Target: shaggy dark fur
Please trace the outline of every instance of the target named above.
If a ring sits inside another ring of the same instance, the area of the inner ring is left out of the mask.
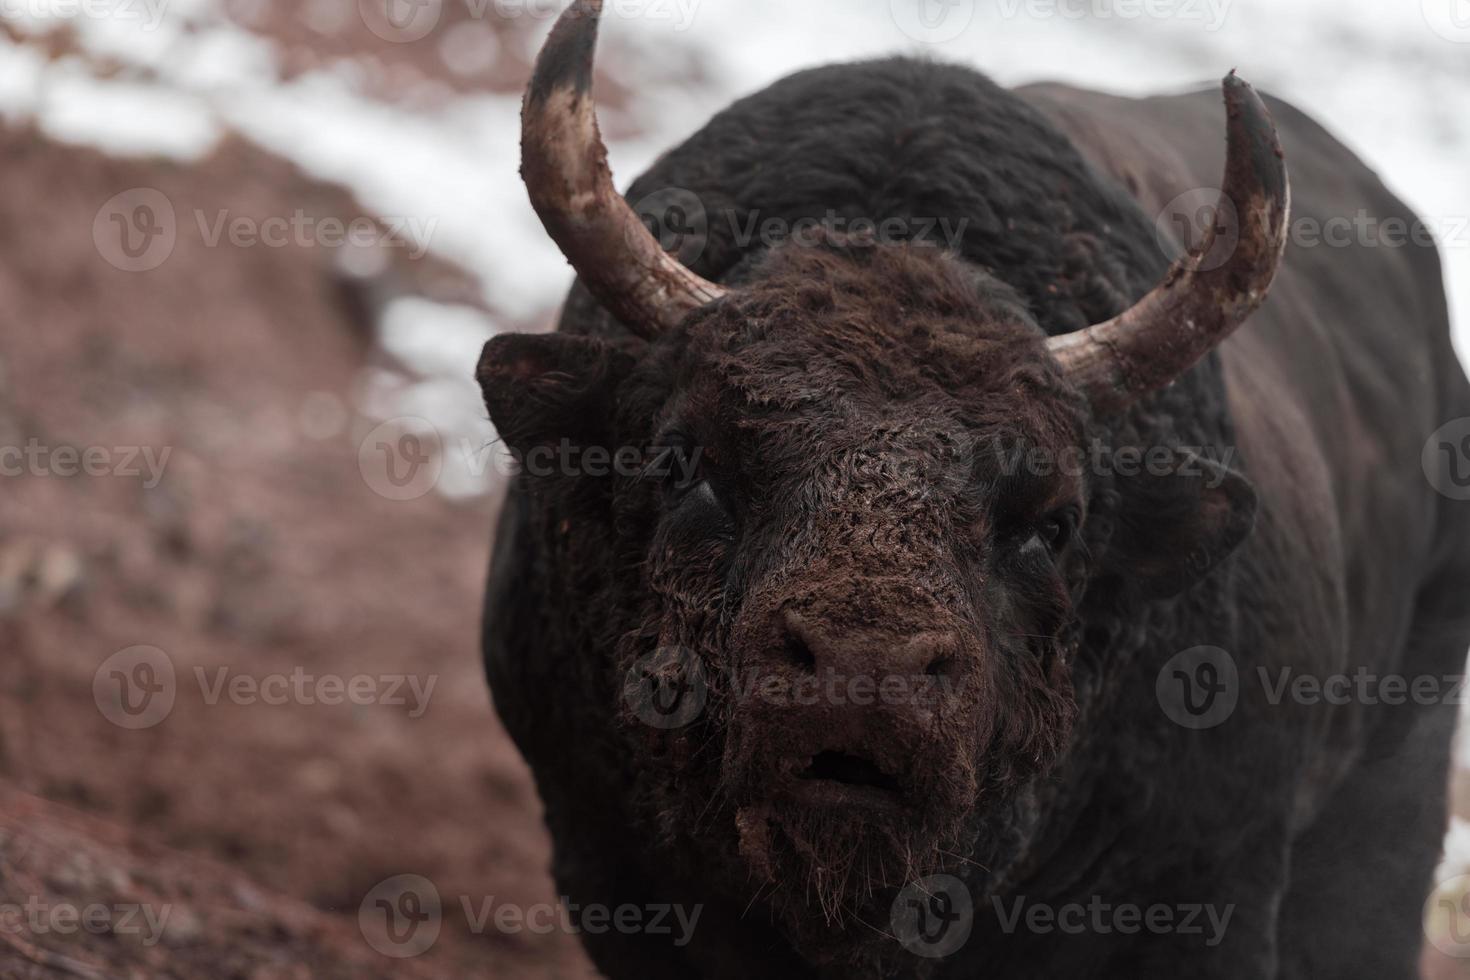
[[[1434,853],[1451,708],[1333,711],[1267,703],[1251,672],[1284,664],[1302,671],[1451,671],[1470,634],[1449,596],[1466,577],[1470,522],[1422,483],[1416,449],[1438,422],[1470,411],[1464,379],[1444,358],[1448,331],[1432,251],[1338,255],[1334,272],[1294,254],[1256,331],[1123,419],[1095,418],[1046,352],[1044,338],[1113,316],[1155,283],[1168,264],[1136,195],[1209,183],[1223,154],[1213,97],[1131,103],[1051,89],[1023,99],[962,68],[896,60],[803,72],[728,109],[634,184],[632,202],[671,187],[698,195],[707,219],[683,250],[698,273],[740,287],[651,346],[635,339],[575,287],[558,335],[492,340],[479,370],[491,416],[509,446],[671,447],[700,458],[697,478],[524,476],[509,500],[497,540],[485,629],[486,663],[499,712],[537,774],[563,890],[577,903],[704,905],[693,943],[613,932],[584,937],[599,967],[613,977],[900,976],[1298,978],[1412,976],[1418,908]],[[1195,934],[1007,931],[996,909],[1092,900],[1118,905],[1213,903],[1233,914],[1218,946]],[[1404,213],[1359,164],[1288,107],[1276,104],[1303,209]],[[1229,649],[1245,678],[1236,715],[1217,730],[1188,732],[1159,709],[1154,680],[1173,654],[1203,644]],[[975,900],[973,936],[940,962],[915,957],[887,936],[895,891],[934,871],[960,876]],[[834,214],[846,219],[944,219],[964,233],[951,253],[931,234],[898,243],[834,232],[768,249],[736,240],[741,227]],[[1319,377],[1328,364],[1366,363],[1377,342],[1365,306],[1397,318],[1413,361],[1384,367],[1379,387],[1418,407],[1401,423],[1364,394],[1360,410]],[[1345,840],[1365,849],[1365,813],[1397,837],[1379,883],[1400,905],[1354,905],[1324,857]],[[1164,447],[1171,476],[1016,465],[1084,455],[1092,447]],[[649,674],[705,701],[687,725],[648,725],[635,688]],[[866,706],[768,693],[859,679],[904,681],[905,696]],[[1348,930],[1322,951],[1326,899],[1379,940],[1367,957]],[[1201,176],[1141,156],[1153,125],[1152,145],[1198,144]],[[1394,465],[1370,466],[1319,441],[1334,421]],[[1358,174],[1355,190],[1327,200],[1312,189],[1320,173]],[[1117,111],[1116,145],[1088,141],[1088,126]],[[1397,569],[1389,594],[1362,592],[1385,562]],[[1278,308],[1329,353],[1274,325]],[[1391,548],[1353,536],[1370,517]],[[1307,309],[1342,310],[1322,331]]]

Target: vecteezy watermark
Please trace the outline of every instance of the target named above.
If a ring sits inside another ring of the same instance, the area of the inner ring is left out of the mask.
[[[286,673],[250,674],[224,666],[210,668],[195,666],[191,674],[203,705],[215,706],[223,702],[239,706],[373,706],[408,708],[408,718],[419,719],[427,712],[439,675],[386,674],[314,674],[299,666]],[[156,647],[137,645],[108,656],[93,675],[94,701],[104,718],[123,729],[138,730],[155,727],[167,719],[175,707],[183,686],[170,655]]]
[[[1202,247],[1213,227],[1216,236],[1208,254],[1199,257],[1199,266],[1206,271],[1224,266],[1239,244],[1238,213],[1233,202],[1216,188],[1193,188],[1179,195],[1166,204],[1155,220],[1156,241],[1163,254],[1172,258],[1177,242],[1191,253]]]
[[[727,689],[736,702],[757,702],[777,707],[849,706],[863,708],[882,706],[930,706],[956,697],[965,683],[946,675],[893,673],[878,675],[865,674],[845,675],[832,670],[823,670],[795,677],[773,672],[731,670],[728,675]]]
[[[718,674],[725,696],[737,704],[762,704],[780,709],[825,706],[868,708],[882,706],[931,706],[954,698],[966,682],[941,674],[842,674],[829,669],[790,675],[783,672],[733,668]],[[624,675],[623,698],[631,714],[645,724],[658,729],[682,728],[700,718],[709,699],[711,678],[697,654],[687,647],[665,645],[638,659]]]
[[[942,44],[959,38],[974,22],[978,5],[977,0],[890,0],[890,13],[895,24],[901,32],[916,41],[928,44]]]
[[[494,931],[505,935],[600,934],[611,933],[665,937],[676,947],[685,947],[692,939],[704,907],[667,903],[605,905],[575,902],[564,896],[556,902],[525,904],[501,901],[494,896],[460,895],[456,903],[471,934],[482,935]],[[370,890],[359,905],[359,928],[370,946],[383,955],[401,960],[421,955],[431,950],[441,933],[445,911],[441,893],[432,881],[420,875],[404,874],[387,879]]]
[[[348,219],[332,216],[316,216],[298,208],[289,214],[261,217],[233,214],[227,209],[194,209],[191,214],[200,240],[206,249],[227,246],[237,248],[402,248],[412,260],[420,258],[428,251],[438,220],[388,216],[377,219],[361,215]],[[93,240],[100,255],[113,266],[127,272],[151,272],[166,263],[178,246],[179,216],[172,203],[162,192],[152,188],[134,188],[114,196],[102,205],[93,221]]]
[[[1430,247],[1470,248],[1470,215],[1443,215],[1428,219],[1403,215],[1380,215],[1361,208],[1355,212],[1325,216],[1306,214],[1293,215],[1287,225],[1287,238],[1292,247],[1302,249],[1325,248],[1329,249]],[[1172,258],[1181,244],[1192,251],[1200,247],[1212,225],[1218,231],[1209,253],[1201,258],[1200,266],[1207,270],[1221,267],[1232,256],[1240,240],[1241,229],[1234,203],[1216,187],[1192,188],[1166,203],[1155,219],[1156,240],[1162,253]],[[1248,222],[1260,223],[1264,213],[1257,211],[1246,216]]]
[[[551,20],[569,11],[574,17],[580,9],[580,0],[358,0],[359,13],[366,26],[381,39],[397,43],[410,43],[424,39],[443,21],[446,7],[451,3],[460,2],[467,17],[474,20],[495,19],[522,19]],[[684,32],[692,26],[701,0],[605,0],[604,9],[607,16],[671,23],[675,31]]]
[[[177,217],[171,201],[160,190],[143,187],[124,191],[107,200],[98,210],[93,222],[93,242],[99,253],[108,263],[125,272],[144,272],[157,269],[172,255],[177,242]]]
[[[464,436],[454,447],[465,473],[479,479],[492,470],[502,477],[620,479],[661,481],[676,489],[687,489],[697,481],[704,448],[696,446],[609,446],[581,444],[565,438],[523,450],[502,442],[484,443]],[[385,421],[372,429],[359,444],[358,460],[361,476],[372,491],[392,501],[408,501],[424,496],[437,486],[445,469],[445,444],[437,427],[426,418],[405,416]]]
[[[694,191],[671,185],[642,196],[634,205],[634,210],[665,251],[675,256],[686,266],[693,266],[702,255],[708,244],[710,233],[709,215],[700,197]]]
[[[961,949],[970,937],[974,923],[974,908],[972,896],[962,881],[952,875],[940,874],[927,877],[911,883],[899,891],[890,908],[890,922],[892,934],[904,948],[921,957],[935,959],[946,957]]]
[[[1470,0],[1422,0],[1422,10],[1426,22],[1433,31],[1442,38],[1455,43],[1470,44]]]
[[[1239,672],[1233,657],[1226,651],[1217,647],[1199,646],[1181,652],[1170,659],[1160,670],[1156,679],[1156,697],[1166,716],[1182,727],[1193,730],[1204,730],[1216,727],[1228,720],[1235,710],[1241,691]]]
[[[358,0],[359,15],[368,29],[383,40],[398,43],[409,43],[423,39],[440,23],[443,11],[443,0]]]
[[[838,241],[851,248],[907,243],[959,250],[971,219],[962,217],[910,215],[868,216],[843,213],[831,208],[819,215],[793,216],[763,213],[758,209],[743,211],[720,209],[712,216],[696,193],[681,187],[665,187],[645,195],[633,205],[644,224],[666,250],[690,266],[702,256],[713,234],[745,251],[757,245],[769,249],[782,245],[814,249]]]
[[[367,943],[378,953],[394,959],[412,958],[428,951],[438,939],[442,926],[442,901],[439,891],[432,881],[419,875],[403,874],[382,881],[369,891],[360,904],[358,916],[359,928]]]
[[[781,216],[764,216],[756,209],[739,218],[733,211],[723,212],[730,223],[730,239],[743,250],[757,243],[767,248],[786,243],[802,248],[816,248],[833,241],[842,241],[850,247],[869,247],[906,243],[958,249],[969,224],[969,218],[914,216],[895,216],[883,218],[844,215],[830,209],[821,216],[809,216],[792,219]]]
[[[52,902],[37,896],[31,896],[23,903],[0,903],[0,933],[23,934],[36,937],[50,935],[67,937],[83,933],[99,936],[106,935],[140,937],[139,942],[143,947],[153,947],[160,942],[173,908],[171,904],[122,903],[112,904],[93,903],[82,906],[64,902]]]
[[[1032,902],[1023,897],[1007,900],[995,895],[990,900],[1002,931],[1008,935],[1023,931],[1039,935],[1060,934],[1133,935],[1144,933],[1159,935],[1198,936],[1208,948],[1215,948],[1223,941],[1235,908],[1234,904],[1219,906],[1203,903],[1156,903],[1143,906],[1133,903],[1111,903],[1094,894],[1086,903],[1075,902],[1056,905]]]
[[[1243,677],[1234,658],[1222,648],[1204,646],[1187,649],[1169,660],[1156,677],[1156,694],[1163,712],[1178,725],[1199,731],[1221,725],[1234,714],[1248,679],[1258,686],[1262,703],[1274,708],[1287,704],[1305,707],[1440,705],[1464,706],[1467,677],[1462,674],[1408,676],[1394,673],[1379,673],[1362,665],[1336,672],[1316,673],[1291,665],[1258,665]]]
[[[996,0],[1002,19],[1013,20],[1021,16],[1037,19],[1057,18],[1080,21],[1103,21],[1174,20],[1200,23],[1205,31],[1216,31],[1222,28],[1227,20],[1233,0]]]
[[[438,675],[383,674],[379,675],[359,674],[348,677],[334,674],[313,674],[300,667],[293,668],[289,673],[275,673],[259,676],[236,672],[227,667],[218,667],[211,670],[196,666],[194,674],[205,704],[212,706],[223,700],[238,706],[264,705],[339,706],[345,705],[407,707],[409,718],[418,719],[426,712],[438,679]]]
[[[156,30],[166,13],[170,0],[0,0],[0,18],[11,20],[47,21],[87,19],[95,21],[112,20],[136,23],[139,29],[146,31]]]
[[[154,646],[138,645],[121,650],[107,658],[94,673],[93,687],[94,701],[104,717],[118,727],[133,730],[152,728],[167,718],[173,709],[177,693],[176,675],[172,659],[162,650]]]
[[[366,484],[372,491],[389,500],[402,501],[414,500],[430,492],[438,483],[444,468],[443,442],[437,428],[429,421],[420,417],[404,416],[385,421],[370,431],[360,443],[358,456],[359,470]]]
[[[1111,447],[1096,439],[1082,447],[1069,446],[1061,450],[1018,443],[1006,445],[998,441],[986,444],[997,462],[999,472],[1008,476],[1024,473],[1037,476],[1063,475],[1078,476],[1085,474],[1131,478],[1143,475],[1159,477],[1173,476],[1199,478],[1208,489],[1216,489],[1229,478],[1229,467],[1236,454],[1235,447],[1175,447],[1163,445]],[[1209,470],[1207,463],[1219,463],[1218,470]]]
[[[1096,894],[1085,902],[1051,903],[1031,901],[1026,896],[1006,897],[995,895],[988,900],[1001,931],[1008,935],[1023,931],[1038,935],[1062,934],[1127,935],[1147,934],[1198,937],[1206,948],[1215,948],[1223,942],[1235,909],[1234,903],[1222,906],[1205,903],[1151,903],[1111,902]],[[897,894],[889,912],[893,935],[907,950],[925,958],[943,958],[962,948],[972,934],[975,918],[974,898],[960,879],[941,873],[911,883]]]
[[[1470,958],[1470,875],[1460,875],[1446,879],[1437,885],[1423,906],[1422,921],[1425,934],[1431,945],[1447,956],[1463,959]]]
[[[42,444],[38,439],[30,438],[24,446],[0,445],[0,477],[17,478],[27,476],[38,478],[52,477],[71,478],[81,476],[94,477],[142,478],[144,489],[153,489],[161,484],[173,447],[129,446],[106,447],[92,446],[83,448],[67,445],[53,447]]]
[[[558,444],[537,446],[523,453],[507,446],[501,460],[508,461],[505,471],[508,475],[524,474],[537,478],[558,476],[599,478],[614,476],[630,479],[642,478],[671,481],[675,487],[686,488],[694,483],[703,451],[701,447],[663,446],[644,448],[629,446],[614,448],[592,445],[580,445],[563,438]]]
[[[702,0],[603,0],[604,16],[670,23],[677,32],[687,31],[693,24]],[[574,15],[579,8],[570,0],[463,0],[471,17],[481,18],[490,15],[506,19],[527,17],[546,21],[560,16],[570,10]]]
[[[675,903],[654,903],[643,905],[628,903],[611,906],[596,903],[580,904],[563,895],[556,903],[517,904],[497,901],[492,895],[475,901],[469,896],[461,896],[460,903],[471,932],[479,935],[493,929],[507,935],[529,934],[540,935],[585,933],[595,935],[611,932],[627,935],[639,934],[668,937],[673,946],[682,948],[690,943],[703,911],[703,905],[687,906]]]
[[[1449,215],[1427,219],[1394,215],[1383,217],[1361,209],[1353,214],[1336,215],[1324,218],[1304,214],[1295,218],[1289,224],[1290,243],[1297,248],[1325,248],[1340,249],[1356,247],[1398,249],[1410,246],[1429,248],[1441,245],[1446,248],[1470,248],[1470,217]]]
[[[667,730],[683,728],[701,717],[709,695],[709,685],[702,663],[695,652],[681,646],[665,645],[636,661],[625,674],[623,689],[624,702],[632,715],[650,727]]]
[[[361,215],[346,221],[334,216],[317,217],[299,209],[288,215],[269,216],[264,218],[230,214],[229,209],[220,209],[210,214],[197,208],[193,213],[204,247],[217,248],[223,242],[235,248],[284,248],[288,247],[336,249],[345,247],[366,248],[405,248],[410,259],[419,259],[427,252],[438,222],[435,218],[387,217],[376,219]]]
[[[1399,706],[1410,704],[1421,706],[1444,704],[1459,706],[1464,705],[1465,675],[1422,675],[1380,674],[1361,666],[1352,671],[1322,675],[1300,672],[1288,665],[1272,670],[1263,666],[1256,671],[1267,702],[1274,706],[1287,702],[1307,706],[1323,705],[1344,706],[1349,704]]]
[[[476,447],[472,440],[461,440],[460,448],[465,458],[467,471],[475,476],[483,476],[491,467],[502,476],[512,477],[523,475],[538,479],[557,477],[620,478],[665,481],[674,488],[687,489],[696,481],[703,452],[701,447],[671,446],[638,447],[634,446],[612,447],[579,444],[564,438],[557,443],[536,446],[526,451],[504,444]],[[405,455],[400,448],[397,456]]]
[[[1421,455],[1421,466],[1430,485],[1443,496],[1458,501],[1470,500],[1470,417],[1453,419],[1439,428],[1426,440]]]

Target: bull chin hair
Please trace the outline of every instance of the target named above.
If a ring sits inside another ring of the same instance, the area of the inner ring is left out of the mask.
[[[873,902],[906,884],[949,867],[959,850],[960,819],[949,821],[942,827],[930,823],[920,828],[887,821],[853,821],[850,815],[777,805],[773,814],[777,828],[772,840],[773,850],[787,849],[804,873],[799,884],[791,884],[792,894],[783,897],[779,890],[770,897],[775,902],[792,902],[820,913],[826,926],[842,930],[856,921],[867,921],[864,914],[873,911]],[[868,924],[887,928],[882,921]]]

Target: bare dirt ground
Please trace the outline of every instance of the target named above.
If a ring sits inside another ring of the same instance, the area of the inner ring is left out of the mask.
[[[0,976],[278,977],[579,976],[588,972],[573,937],[473,932],[464,907],[552,901],[548,848],[531,779],[494,718],[477,659],[478,614],[494,500],[456,506],[432,493],[404,502],[374,492],[357,455],[366,423],[349,411],[359,373],[377,354],[363,313],[380,290],[456,291],[455,270],[402,260],[371,282],[343,276],[330,249],[207,247],[190,221],[181,221],[174,254],[148,274],[122,272],[102,260],[91,232],[99,205],[122,187],[157,186],[180,210],[229,208],[233,214],[359,213],[350,199],[245,144],[228,144],[201,165],[119,161],[12,129],[0,133],[6,192],[0,196],[0,443],[113,450],[117,470],[127,446],[171,450],[161,483],[146,489],[147,475],[24,475],[0,480],[0,907],[171,906],[162,941],[146,948],[127,930],[0,928]],[[359,925],[359,905],[378,882],[401,873],[427,877],[444,899],[444,931],[430,950],[411,960],[387,959],[370,948]],[[157,725],[130,731],[104,717],[93,681],[109,656],[140,644],[162,649],[173,669],[174,707]],[[433,687],[426,703],[339,704],[210,696],[222,667],[228,678],[402,676]]]

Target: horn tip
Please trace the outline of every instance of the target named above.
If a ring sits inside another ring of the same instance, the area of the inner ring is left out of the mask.
[[[1227,130],[1230,143],[1243,151],[1241,158],[1248,161],[1256,184],[1264,190],[1269,200],[1283,206],[1289,192],[1284,153],[1273,118],[1258,92],[1233,69],[1222,82],[1227,110]],[[1238,155],[1232,150],[1231,157]]]
[[[589,94],[592,86],[594,55],[603,0],[574,0],[557,21],[537,58],[527,95],[528,103],[545,103],[557,90],[570,89],[580,96]]]

